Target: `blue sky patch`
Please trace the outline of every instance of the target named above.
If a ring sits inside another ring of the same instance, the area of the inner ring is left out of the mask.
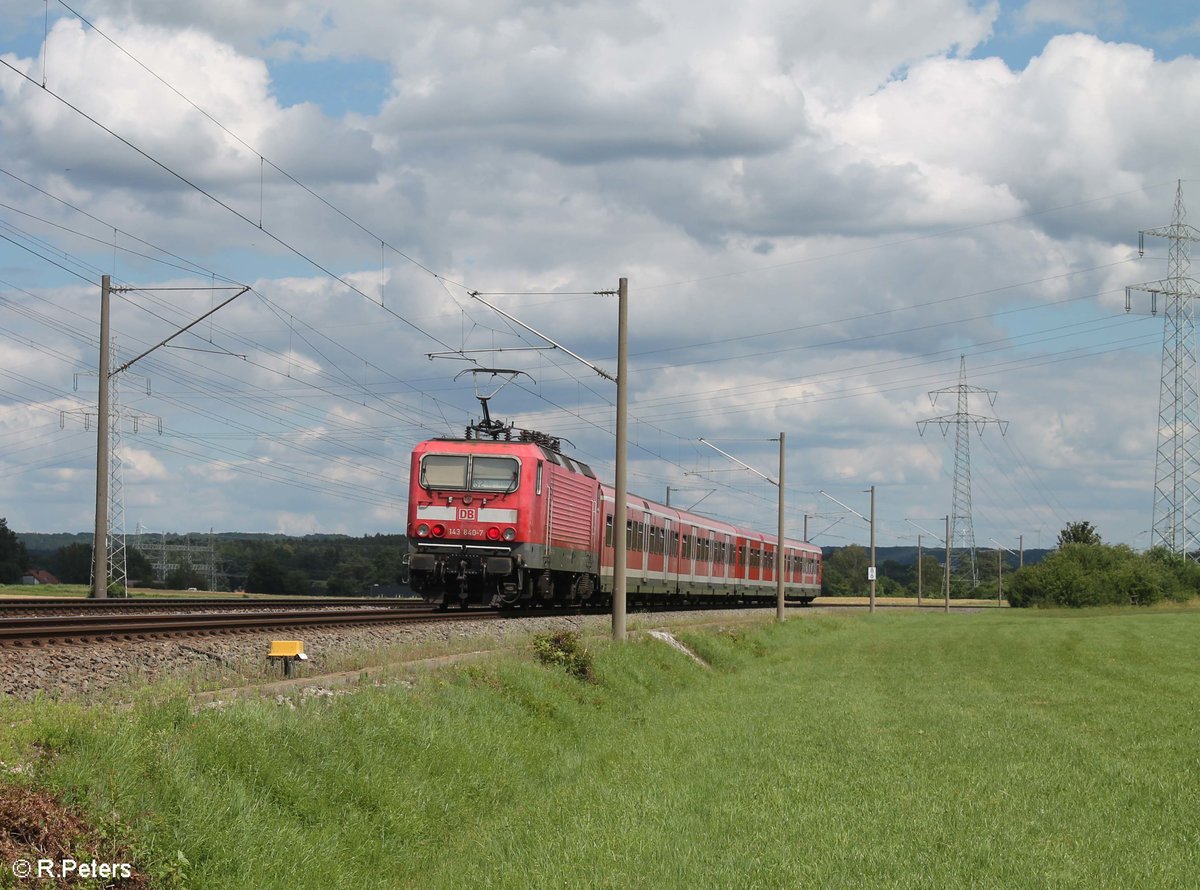
[[[388,64],[374,60],[326,60],[276,59],[267,61],[275,96],[284,107],[309,101],[318,104],[329,117],[339,118],[350,111],[371,116],[377,113],[390,88],[391,74]]]
[[[1140,4],[1084,0],[1074,3],[1045,3],[1033,0],[1024,4],[1003,4],[992,35],[970,55],[974,58],[1000,57],[1013,70],[1023,70],[1030,60],[1041,53],[1054,35],[1081,32],[1090,33],[1107,42],[1130,42],[1151,48],[1159,60],[1169,60],[1182,56],[1200,56],[1200,13],[1194,0],[1165,0],[1151,4]],[[1053,9],[1071,10],[1054,16]]]

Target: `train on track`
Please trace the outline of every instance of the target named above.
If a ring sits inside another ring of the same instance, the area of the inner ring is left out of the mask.
[[[600,481],[589,466],[561,452],[557,441],[537,432],[506,429],[501,439],[494,427],[484,427],[492,436],[428,440],[417,445],[412,454],[407,526],[410,586],[429,604],[496,607],[571,605],[603,606],[611,603],[614,559],[614,489]],[[822,563],[819,546],[786,538],[781,549],[776,535],[736,526],[629,494],[627,498],[627,599],[631,605],[763,605],[776,603],[776,574],[782,571],[787,601],[807,605],[820,591]]]

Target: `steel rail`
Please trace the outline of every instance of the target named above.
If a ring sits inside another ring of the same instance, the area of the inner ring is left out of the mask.
[[[375,609],[349,610],[344,609],[279,612],[194,614],[164,613],[131,616],[127,615],[45,616],[0,618],[0,645],[57,640],[130,639],[138,637],[265,631],[287,628],[396,624],[452,620],[497,620],[501,615],[491,611],[457,611],[453,612]]]
[[[34,609],[41,611],[69,608],[98,611],[125,608],[148,610],[158,607],[190,607],[235,609],[284,607],[288,608],[301,607],[315,608],[321,607],[370,606],[385,608],[411,608],[425,606],[420,600],[376,597],[288,597],[266,598],[216,597],[109,598],[99,599],[72,597],[57,598],[48,597],[0,597],[0,612],[22,609]]]

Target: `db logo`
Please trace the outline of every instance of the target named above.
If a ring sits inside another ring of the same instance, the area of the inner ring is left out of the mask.
[[[457,517],[458,521],[478,521],[478,508],[463,508],[459,507],[457,513]]]

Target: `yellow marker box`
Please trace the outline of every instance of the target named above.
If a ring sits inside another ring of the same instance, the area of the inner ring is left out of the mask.
[[[285,658],[292,659],[307,660],[308,656],[304,652],[304,645],[302,641],[291,641],[273,640],[271,644],[270,650],[268,654],[268,658]]]

